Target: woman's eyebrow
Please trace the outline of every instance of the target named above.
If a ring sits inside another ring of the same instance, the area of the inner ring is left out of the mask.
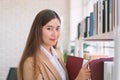
[[[53,27],[55,26],[49,25],[46,27]],[[57,28],[61,27],[59,26],[58,24]]]
[[[62,26],[58,26],[56,27],[60,27]]]
[[[54,27],[52,25],[48,25],[47,27]]]

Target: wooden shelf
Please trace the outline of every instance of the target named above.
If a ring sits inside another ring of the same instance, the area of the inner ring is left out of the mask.
[[[113,41],[114,39],[114,31],[113,31],[106,33],[102,34],[89,37],[82,39],[85,41]]]

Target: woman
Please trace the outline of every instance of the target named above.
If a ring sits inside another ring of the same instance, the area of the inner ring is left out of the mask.
[[[45,9],[38,13],[32,25],[27,41],[22,57],[18,68],[18,80],[69,80],[68,77],[67,70],[66,70],[62,55],[61,55],[60,51],[56,49],[56,44],[60,35],[60,26],[61,22],[59,17],[56,12],[53,11],[48,9]],[[88,63],[80,70],[80,71],[76,79],[77,80],[85,80],[90,78],[90,70],[87,69]]]

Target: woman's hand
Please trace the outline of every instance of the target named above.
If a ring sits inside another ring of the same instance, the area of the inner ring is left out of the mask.
[[[84,65],[81,69],[76,79],[77,80],[84,80],[91,79],[91,73],[89,67],[88,69],[89,63],[88,61],[85,65],[84,63]]]

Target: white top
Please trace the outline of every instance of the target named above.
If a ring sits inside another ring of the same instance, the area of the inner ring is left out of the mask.
[[[66,80],[66,75],[64,70],[62,66],[58,60],[58,56],[56,51],[52,46],[51,49],[52,54],[53,54],[52,56],[51,53],[50,53],[42,46],[40,46],[41,51],[48,57],[51,62],[58,72],[62,79],[62,80]]]

